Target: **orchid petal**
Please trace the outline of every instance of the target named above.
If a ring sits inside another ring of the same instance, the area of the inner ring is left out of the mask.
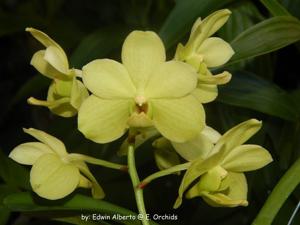
[[[78,128],[85,136],[85,137],[98,143],[105,143],[110,142],[117,139],[122,136],[125,132],[127,128],[127,121],[129,117],[129,109],[131,102],[130,100],[107,100],[99,98],[95,95],[91,95],[84,101],[79,110],[78,115]]]
[[[83,67],[83,81],[86,87],[95,95],[102,98],[107,98],[111,99],[116,98],[131,98],[135,96],[136,89],[132,82],[131,78],[128,73],[125,67],[121,64],[113,60],[105,59],[100,59],[92,61]]]
[[[30,181],[33,191],[37,193],[41,197],[52,200],[60,199],[70,194],[75,190],[79,183],[80,177],[79,171],[74,165],[63,162],[56,154],[46,154],[42,156],[34,163],[30,173]]]
[[[72,85],[71,96],[70,103],[74,108],[78,110],[82,103],[89,95],[88,91],[87,90],[81,81],[77,80],[75,76],[73,79]]]
[[[174,148],[185,160],[190,161],[194,160],[199,157],[205,159],[210,152],[221,135],[216,131],[208,126],[207,126],[193,139],[186,142],[182,143],[171,142]]]
[[[186,95],[192,91],[196,87],[197,83],[197,74],[195,69],[189,65],[182,62],[176,61],[170,61],[165,63],[160,64],[156,69],[154,69],[152,74],[145,88],[145,95],[150,98],[171,98],[182,97]]]
[[[236,172],[243,172],[255,170],[259,169],[272,162],[272,157],[268,151],[262,147],[258,145],[240,145],[242,146],[238,146],[229,152],[222,163],[222,167],[229,171]]]
[[[165,49],[163,43],[157,34],[153,32],[147,31],[134,31],[129,34],[124,42],[122,50],[122,61],[124,65],[127,69],[134,83],[138,90],[145,87],[145,85],[153,71],[158,65],[164,62],[166,57],[165,53]]]
[[[202,84],[198,83],[197,87],[194,91],[193,89],[192,95],[201,103],[206,103],[211,102],[217,98],[218,94],[218,89],[216,85]]]
[[[45,154],[50,153],[54,153],[54,152],[50,147],[45,144],[38,142],[30,142],[22,144],[21,144],[14,148],[10,154],[9,155],[10,158],[19,163],[25,165],[32,165],[36,162],[38,158]]]
[[[184,142],[193,138],[204,128],[205,124],[205,113],[203,107],[193,96],[189,95],[183,98],[173,99],[156,99],[150,100],[153,108],[153,121],[155,126],[161,134],[171,141],[178,142]]]
[[[36,129],[32,128],[26,129],[24,127],[23,131],[28,134],[32,136],[41,142],[48,146],[56,153],[61,156],[65,156],[67,153],[64,143],[55,137],[46,133],[46,132]]]
[[[68,76],[65,74],[59,71],[55,68],[47,61],[46,61],[44,57],[45,55],[45,50],[38,50],[33,56],[31,60],[30,64],[35,67],[36,70],[43,75],[51,79],[62,79],[60,80],[68,79]]]
[[[215,147],[216,149],[220,149],[225,143],[226,145],[226,153],[228,153],[236,147],[244,143],[250,138],[260,129],[262,125],[261,121],[259,121],[255,119],[251,119],[237,125],[229,130],[220,138]]]
[[[209,67],[215,67],[220,66],[228,62],[234,53],[234,52],[231,46],[226,42],[220,38],[214,37],[205,40],[198,49],[197,51],[198,53],[203,55],[203,60],[205,64]]]

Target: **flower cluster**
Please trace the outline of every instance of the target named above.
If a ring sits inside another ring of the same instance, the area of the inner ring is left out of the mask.
[[[226,23],[231,13],[228,9],[214,12],[204,19],[197,19],[192,28],[190,36],[186,44],[179,43],[173,60],[166,60],[166,53],[163,42],[156,33],[149,31],[133,31],[128,35],[123,44],[120,62],[110,59],[96,59],[86,64],[81,70],[70,68],[67,57],[63,49],[47,35],[33,28],[26,28],[46,49],[35,52],[30,63],[42,74],[52,80],[46,101],[38,100],[32,97],[27,100],[31,104],[45,106],[58,116],[69,117],[78,114],[78,129],[86,138],[98,143],[109,143],[127,134],[129,135],[121,147],[120,155],[126,155],[128,145],[137,147],[149,139],[155,139],[153,143],[155,160],[162,173],[152,175],[138,186],[142,188],[147,181],[157,177],[186,170],[179,188],[177,200],[174,207],[180,207],[184,195],[188,198],[200,197],[213,206],[233,207],[247,205],[247,183],[244,172],[259,169],[272,161],[272,157],[263,147],[244,143],[261,128],[261,122],[255,119],[251,119],[234,127],[222,135],[211,127],[207,126],[203,104],[213,101],[218,95],[217,86],[225,84],[231,80],[231,74],[227,71],[214,75],[210,71],[225,64],[235,52],[228,43],[217,37],[211,37]],[[83,155],[67,152],[63,142],[42,131],[31,128],[23,130],[41,142],[31,142],[19,145],[11,152],[10,157],[19,163],[32,166],[30,180],[33,191],[42,197],[49,199],[57,199],[65,197],[78,187],[91,188],[94,198],[104,198],[104,192],[85,164],[90,163],[126,171],[126,166],[113,163]],[[136,173],[129,167],[129,173],[136,177]],[[180,164],[183,159],[186,163]]]

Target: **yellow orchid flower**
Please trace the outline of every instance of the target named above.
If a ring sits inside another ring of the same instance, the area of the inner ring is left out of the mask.
[[[194,95],[203,103],[212,102],[218,95],[217,85],[221,85],[229,82],[231,78],[231,74],[227,71],[213,76],[209,69],[223,65],[231,58],[234,52],[229,44],[220,38],[211,36],[225,24],[231,13],[227,8],[222,10],[219,10],[213,13],[204,19],[198,18],[194,24],[191,31],[190,37],[185,46],[179,43],[175,54],[175,59],[181,61],[185,62],[195,67],[198,72],[198,81],[197,88],[194,92]]]
[[[184,193],[194,181],[199,180],[186,194],[187,199],[200,196],[209,204],[213,206],[231,207],[248,205],[247,198],[247,182],[243,172],[245,172],[259,169],[271,162],[272,158],[268,151],[259,145],[243,144],[261,128],[261,122],[254,119],[252,119],[239,124],[234,127],[221,136],[205,160],[201,157],[192,161],[184,176],[179,189],[179,196],[174,206],[176,209],[182,204],[182,198]]]
[[[85,100],[80,108],[78,116],[78,125],[79,129],[87,138],[99,143],[103,143],[110,142],[122,136],[129,127],[136,128],[150,127],[154,126],[162,135],[171,140],[178,142],[184,142],[196,136],[203,128],[205,124],[205,113],[203,107],[199,102],[191,93],[196,88],[197,82],[197,73],[193,67],[185,63],[177,61],[166,61],[165,49],[163,43],[156,33],[152,32],[134,31],[129,34],[124,43],[122,50],[122,64],[118,62],[108,59],[98,59],[91,62],[83,67],[83,81],[85,85],[93,94]]]
[[[83,100],[88,97],[88,92],[82,83],[75,76],[81,76],[81,71],[79,70],[69,68],[69,63],[66,55],[64,51],[57,43],[44,33],[34,28],[26,28],[26,31],[31,33],[33,37],[46,47],[46,49],[37,51],[33,56],[30,63],[43,75],[53,80],[53,81],[49,88],[46,101],[36,99],[31,96],[28,100],[29,104],[44,106],[48,107],[52,112],[63,117],[70,117],[75,115]]]
[[[32,168],[30,172],[30,181],[33,191],[42,197],[51,200],[61,199],[70,194],[78,187],[87,188],[91,188],[93,197],[99,199],[105,196],[101,187],[91,173],[85,162],[105,166],[116,169],[124,169],[124,166],[108,162],[79,154],[69,154],[66,150],[65,145],[58,139],[40,130],[30,128],[23,131],[41,142],[29,142],[19,145],[13,149],[9,156],[10,158],[19,163],[25,165],[32,165]]]

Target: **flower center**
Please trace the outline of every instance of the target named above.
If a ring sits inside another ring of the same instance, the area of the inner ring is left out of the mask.
[[[147,127],[152,126],[151,115],[151,106],[149,106],[148,102],[147,102],[145,97],[141,95],[139,95],[133,100],[135,100],[135,104],[134,104],[132,109],[132,113],[129,119],[128,120],[128,125],[132,127]]]
[[[146,103],[146,98],[144,96],[140,95],[135,97],[135,101],[137,106],[142,107],[142,105]]]
[[[142,113],[147,114],[149,106],[148,108],[148,104],[145,97],[141,95],[140,95],[136,97],[135,100],[135,112],[138,114]]]

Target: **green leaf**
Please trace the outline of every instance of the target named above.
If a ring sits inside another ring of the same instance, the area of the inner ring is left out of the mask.
[[[99,58],[102,58],[108,55],[112,51],[120,47],[125,37],[128,32],[124,27],[116,26],[111,26],[107,28],[100,29],[86,36],[75,50],[72,55],[70,59],[72,65],[79,69],[84,65],[92,60]]]
[[[299,11],[300,5],[300,0],[281,0],[282,5],[294,16],[300,18],[300,9]]]
[[[160,36],[163,40],[167,48],[175,44],[188,32],[189,32],[195,20],[200,16],[203,18],[211,12],[216,10],[222,7],[233,0],[221,0],[223,1],[217,0],[177,0],[175,6],[164,23],[160,31]]]
[[[96,212],[101,213],[104,215],[108,215],[112,216],[118,214],[124,216],[137,216],[137,214],[129,210],[105,201],[93,199],[93,198],[78,194],[69,198],[57,201],[49,201],[41,199],[36,196],[26,192],[14,194],[8,196],[4,199],[3,204],[12,211],[26,212],[59,211],[78,211],[82,213]],[[120,221],[125,224],[136,225],[140,225],[140,221],[132,220],[124,221]],[[152,225],[157,225],[155,222],[151,222]]]
[[[237,106],[254,110],[270,115],[275,116],[287,120],[294,121],[299,118],[299,112],[295,108],[294,103],[289,95],[284,91],[275,85],[252,74],[247,72],[237,72],[233,74],[231,82],[219,88],[219,95],[217,101],[227,104]]]
[[[228,20],[218,32],[219,36],[223,39],[227,41],[231,41],[241,33],[245,30],[251,27],[255,24],[263,20],[264,18],[253,3],[254,2],[247,1],[242,4],[237,3],[228,9],[230,9],[232,13],[229,18]]]
[[[255,57],[261,55],[272,52],[291,44],[296,42],[300,40],[300,24],[299,20],[293,17],[289,16],[279,16],[271,18],[259,23],[243,32],[231,42],[231,45],[235,51],[235,54],[232,58],[229,63],[230,64],[249,58]]]
[[[290,16],[290,13],[276,0],[260,0],[263,5],[268,9],[273,16]]]
[[[300,169],[300,159],[298,159],[290,168],[284,175],[280,180],[275,187],[257,216],[253,222],[252,225],[271,225],[273,220],[284,203],[300,182],[300,175],[299,177]]]
[[[30,189],[29,178],[29,172],[22,166],[16,163],[13,160],[9,159],[0,149],[0,177],[4,180],[6,184],[13,188],[21,188],[29,190]]]
[[[7,185],[0,185],[0,225],[4,225],[6,224],[8,220],[10,215],[10,211],[3,206],[2,202],[5,197],[9,194],[10,194],[15,191],[13,189]]]

